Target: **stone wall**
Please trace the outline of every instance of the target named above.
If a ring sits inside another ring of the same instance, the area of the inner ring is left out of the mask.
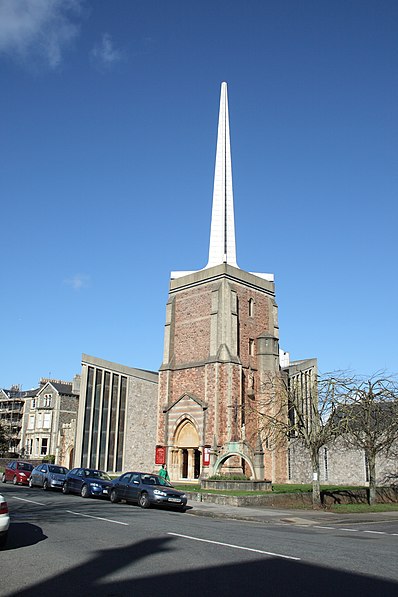
[[[321,484],[340,485],[365,485],[368,481],[366,473],[365,458],[364,452],[350,447],[342,438],[338,438],[336,441],[320,449],[320,480]],[[289,445],[289,483],[310,483],[312,479],[311,463],[309,453],[299,440],[292,440]],[[398,463],[396,458],[380,455],[376,459],[377,485],[388,485],[398,480]]]
[[[123,465],[124,470],[153,471],[155,454],[157,421],[156,420],[158,384],[134,377],[129,378],[126,414],[125,443]]]

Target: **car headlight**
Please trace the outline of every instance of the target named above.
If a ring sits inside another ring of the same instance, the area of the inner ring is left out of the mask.
[[[157,489],[156,488],[153,492],[155,496],[156,495],[166,497],[167,495],[167,493]]]
[[[95,487],[100,488],[101,486],[101,485],[95,482],[90,482],[90,486],[93,487]]]
[[[19,472],[19,476],[20,476],[23,477],[21,476],[25,477],[27,475],[23,472]]]

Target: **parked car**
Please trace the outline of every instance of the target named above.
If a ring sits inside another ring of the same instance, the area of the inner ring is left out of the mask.
[[[4,497],[0,494],[0,548],[4,546],[6,542],[10,523],[10,519],[9,515],[8,506],[6,501]]]
[[[143,508],[147,508],[151,505],[155,505],[170,506],[184,511],[187,503],[187,498],[184,493],[175,489],[169,482],[155,474],[135,472],[127,472],[117,479],[113,481],[110,491],[110,499],[113,504],[122,500],[129,502],[136,502]]]
[[[12,461],[7,464],[3,474],[2,475],[2,482],[12,481],[15,485],[20,484],[28,485],[29,481],[29,478],[34,467],[31,463],[19,461]]]
[[[57,488],[61,490],[63,486],[65,479],[69,469],[65,467],[53,464],[44,463],[37,466],[33,469],[29,479],[29,487],[37,486],[42,487],[44,490]]]
[[[93,496],[102,497],[108,497],[112,479],[106,472],[100,470],[84,468],[75,468],[67,473],[62,489],[63,493],[66,494],[70,492],[79,494],[84,498]]]

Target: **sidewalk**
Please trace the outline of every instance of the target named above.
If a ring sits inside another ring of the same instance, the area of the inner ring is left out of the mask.
[[[221,505],[208,502],[188,500],[187,514],[211,517],[246,521],[267,524],[290,524],[303,525],[338,524],[373,523],[388,521],[398,521],[398,511],[361,513],[355,514],[351,513],[347,514],[330,512],[322,510],[288,509],[279,509],[260,507],[242,507],[226,505]]]

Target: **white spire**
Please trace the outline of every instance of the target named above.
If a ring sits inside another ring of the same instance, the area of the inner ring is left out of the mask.
[[[236,258],[235,230],[234,219],[230,139],[228,105],[227,84],[223,81],[221,90],[217,144],[214,183],[210,240],[208,264],[205,269],[224,263],[237,267]]]
[[[236,259],[235,229],[234,216],[230,139],[227,88],[227,84],[223,81],[221,88],[217,144],[214,183],[209,253],[209,259],[205,269],[226,263],[239,269]],[[171,279],[176,279],[194,273],[193,271],[171,271]],[[252,273],[254,275],[273,282],[273,274]]]

